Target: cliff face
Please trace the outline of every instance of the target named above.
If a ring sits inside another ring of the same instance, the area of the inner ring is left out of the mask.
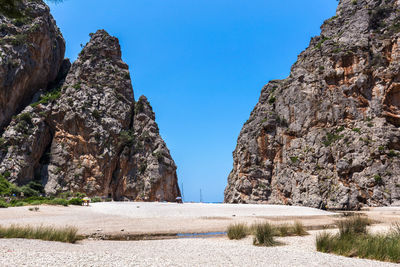
[[[49,83],[55,80],[63,60],[65,49],[65,43],[63,38],[51,15],[48,7],[42,1],[31,1],[25,0],[17,3],[16,8],[21,13],[10,17],[0,12],[0,132],[9,121],[13,115],[27,105],[35,93],[40,89],[45,89]]]
[[[158,200],[165,200],[174,201],[177,196],[180,196],[180,191],[177,182],[176,166],[163,139],[160,137],[158,127],[155,121],[155,115],[146,97],[141,96],[135,104],[135,108],[133,121],[133,125],[129,133],[134,135],[130,138],[122,140],[129,143],[125,146],[120,157],[118,170],[115,174],[116,179],[113,185],[114,195],[119,196],[128,196],[137,200]],[[133,143],[130,146],[129,142]]]
[[[58,64],[56,75],[51,76],[50,82],[39,77],[33,77],[45,84],[42,91],[30,89],[35,96],[30,98],[31,104],[15,115],[4,131],[0,140],[0,172],[11,182],[22,185],[32,181],[39,181],[44,185],[46,193],[52,195],[68,191],[85,193],[90,196],[105,196],[120,200],[125,199],[151,201],[158,200],[174,201],[180,194],[177,182],[176,167],[165,144],[160,136],[153,111],[144,96],[135,104],[128,66],[122,61],[120,46],[117,38],[110,36],[105,30],[100,30],[91,35],[91,40],[83,49],[78,58],[72,65],[66,59],[62,64]],[[25,80],[34,74],[22,73],[20,78]],[[2,87],[0,91],[10,93],[8,88]],[[44,17],[49,12],[46,6],[46,13],[41,12]],[[35,51],[44,48],[38,45]]]
[[[355,209],[365,206],[376,206],[396,204],[400,199],[400,105],[400,1],[394,0],[341,0],[338,6],[337,14],[322,25],[320,36],[312,38],[309,48],[300,54],[287,79],[272,81],[263,88],[259,101],[239,135],[237,146],[233,154],[234,167],[228,178],[228,185],[225,191],[225,203],[274,203],[336,209]]]

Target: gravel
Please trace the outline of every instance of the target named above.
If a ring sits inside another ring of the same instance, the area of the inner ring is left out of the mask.
[[[250,224],[264,219],[284,221],[300,220],[306,225],[323,225],[332,223],[335,217],[330,215],[334,213],[303,207],[272,205],[207,204],[201,203],[187,203],[183,204],[169,203],[112,202],[93,203],[88,207],[71,206],[67,207],[41,205],[38,212],[28,211],[29,207],[20,207],[0,209],[0,225],[9,225],[13,224],[54,226],[61,227],[67,225],[77,227],[80,234],[90,235],[94,233],[111,234],[119,234],[123,228],[124,233],[135,234],[164,233],[180,233],[213,232],[225,231],[228,226],[233,223],[244,222]]]
[[[251,238],[238,241],[230,241],[226,237],[218,238],[201,238],[146,241],[83,241],[76,244],[69,244],[32,240],[24,240],[10,239],[0,240],[0,266],[335,266],[396,266],[395,264],[338,256],[316,252],[314,244],[316,231],[312,231],[312,235],[304,237],[294,237],[280,238],[286,245],[275,247],[261,247],[253,246]]]
[[[397,266],[393,264],[320,253],[315,251],[315,236],[318,231],[312,231],[310,236],[278,238],[286,245],[269,248],[252,246],[252,238],[236,241],[232,241],[224,237],[174,239],[146,241],[108,241],[86,240],[73,244],[35,240],[13,239],[0,239],[0,266],[194,266],[336,266]],[[95,203],[88,207],[65,207],[41,206],[39,212],[28,211],[28,207],[11,208],[0,210],[0,224],[6,225],[14,223],[37,225],[70,225],[77,226],[81,232],[91,233],[96,232],[120,232],[123,228],[125,233],[152,233],[160,231],[185,232],[193,232],[220,231],[230,224],[239,221],[250,223],[255,220],[269,219],[273,221],[280,217],[284,217],[289,221],[299,218],[305,220],[322,222],[335,219],[330,212],[301,207],[270,205],[197,204],[188,202],[182,205],[170,203]],[[388,226],[375,226],[376,230],[385,230]]]

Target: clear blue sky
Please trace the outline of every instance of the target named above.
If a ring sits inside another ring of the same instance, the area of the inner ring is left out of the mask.
[[[199,201],[199,192],[201,188],[204,201],[215,202],[222,201],[228,175],[232,168],[232,152],[235,148],[238,134],[258,100],[261,89],[269,80],[286,78],[299,53],[307,47],[311,36],[319,35],[322,22],[335,14],[337,0],[139,0],[66,0],[61,5],[50,4],[52,12],[67,42],[66,57],[75,60],[81,49],[80,44],[85,44],[89,39],[89,33],[102,28],[120,39],[123,59],[130,67],[136,100],[142,94],[147,96],[156,114],[156,121],[178,167],[179,184],[184,184],[184,201]]]

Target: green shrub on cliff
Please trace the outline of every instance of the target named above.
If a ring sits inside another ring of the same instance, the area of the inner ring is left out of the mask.
[[[39,196],[44,193],[44,190],[43,185],[38,182],[31,181],[31,182],[24,186],[23,186],[20,188],[25,197]]]
[[[132,146],[134,144],[135,140],[134,132],[131,130],[124,130],[120,132],[119,139],[119,144],[122,146]]]
[[[21,10],[20,6],[23,2],[20,0],[0,0],[0,13],[6,16],[7,17],[12,18],[18,20],[22,20],[29,16],[22,10]],[[63,2],[63,0],[46,0],[46,2],[59,3]]]
[[[18,194],[20,191],[20,189],[16,186],[8,181],[4,176],[0,174],[0,196],[11,196],[14,194]]]
[[[36,102],[31,104],[32,107],[36,107],[37,105],[41,104],[45,105],[58,99],[61,97],[61,88],[57,88],[53,90],[49,92],[48,92],[40,97],[39,101]]]
[[[0,208],[8,208],[9,204],[8,206],[8,203],[7,203],[3,200],[0,199]]]
[[[13,18],[21,18],[23,15],[17,6],[20,1],[18,0],[0,0],[0,13],[8,17]]]

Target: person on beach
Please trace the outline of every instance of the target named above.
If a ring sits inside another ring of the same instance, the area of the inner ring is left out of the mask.
[[[83,204],[82,202],[83,206],[89,206],[91,199],[87,197],[86,197],[81,200],[83,200]]]

